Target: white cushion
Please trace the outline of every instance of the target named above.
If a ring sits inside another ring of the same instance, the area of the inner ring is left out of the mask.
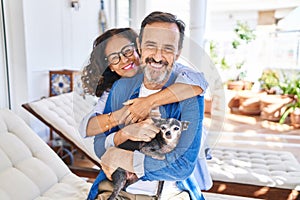
[[[50,199],[84,199],[86,198],[91,185],[73,174],[64,163],[47,144],[36,135],[22,119],[7,109],[0,110],[0,195],[0,199],[3,200],[9,199],[13,200]]]
[[[94,151],[94,144],[93,146],[94,137],[89,137],[83,138],[78,131],[79,126],[81,121],[85,115],[91,111],[95,105],[94,99],[88,97],[84,98],[75,92],[71,92],[52,97],[29,103],[28,105],[39,115],[51,125],[58,130],[70,141],[71,141],[79,148],[88,155],[96,162],[100,163],[100,159],[96,155]]]
[[[209,170],[212,176],[213,180],[227,182],[248,184],[260,186],[266,186],[289,189],[299,189],[300,185],[300,165],[292,153],[284,151],[270,151],[266,150],[244,149],[217,147],[212,152],[213,159],[208,161]]]

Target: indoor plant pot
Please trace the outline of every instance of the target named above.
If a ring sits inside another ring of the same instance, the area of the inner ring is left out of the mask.
[[[231,80],[227,82],[227,88],[230,90],[243,90],[244,86],[244,82],[240,80],[237,81],[236,79],[236,81],[232,80]]]
[[[285,122],[285,120],[289,115],[291,119],[291,125],[292,125],[297,128],[300,128],[300,103],[300,73],[298,73],[298,77],[293,79],[290,78],[286,76],[284,82],[281,83],[280,86],[283,91],[283,93],[289,96],[292,96],[293,101],[289,104],[288,103],[287,109],[283,114],[281,117],[280,122],[281,124]]]
[[[232,90],[251,90],[252,87],[254,83],[250,81],[240,80],[229,80],[227,83],[227,89]]]
[[[290,115],[291,125],[295,127],[296,128],[300,128],[300,94],[294,96],[294,101],[291,103],[287,105],[287,109],[286,110],[281,117],[279,122],[281,123],[281,124],[285,122],[286,118]]]
[[[285,112],[290,103],[294,100],[288,96],[278,95],[265,95],[263,99],[262,97],[260,104],[261,108],[261,118],[266,120],[279,122],[278,121],[282,118],[281,117]]]
[[[293,112],[292,111],[290,115],[291,125],[294,126],[296,128],[300,128],[300,108],[297,107]]]

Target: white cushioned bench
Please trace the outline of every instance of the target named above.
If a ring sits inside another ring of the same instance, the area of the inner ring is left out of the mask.
[[[86,99],[74,92],[54,96],[25,104],[21,105],[63,138],[70,143],[80,150],[92,161],[99,166],[100,160],[96,155],[94,151],[93,146],[94,137],[90,137],[84,138],[79,134],[78,129],[80,123],[83,117],[93,109],[94,103],[93,99]]]
[[[7,109],[0,110],[0,200],[65,200],[65,199],[80,200],[86,199],[88,193],[91,186],[91,184],[86,182],[81,178],[72,173],[62,160],[55,153],[25,122],[11,111]]]
[[[284,151],[256,150],[254,149],[243,149],[229,148],[215,147],[212,152],[213,159],[208,162],[208,166],[214,181],[214,187],[218,187],[223,183],[227,183],[227,187],[229,186],[232,188],[225,188],[223,192],[226,193],[241,195],[245,192],[250,196],[263,197],[268,197],[266,192],[260,195],[259,196],[257,190],[263,188],[267,188],[270,193],[269,195],[278,195],[283,197],[283,200],[288,195],[292,195],[299,194],[300,186],[300,165],[292,153]],[[250,187],[244,187],[248,190],[244,192],[239,186],[257,186],[249,190]],[[277,193],[271,194],[271,189],[279,191]],[[254,194],[256,191],[257,195]]]

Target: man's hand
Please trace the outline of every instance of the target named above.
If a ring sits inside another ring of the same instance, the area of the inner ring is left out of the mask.
[[[101,167],[104,172],[109,180],[112,180],[111,176],[115,170],[119,167],[127,171],[134,173],[133,164],[133,153],[134,152],[125,150],[115,147],[112,147],[108,148],[104,155],[101,158]]]
[[[152,140],[160,130],[157,126],[154,125],[152,120],[151,119],[147,119],[147,120],[140,122],[128,125],[122,129],[121,128],[120,134],[121,134],[128,139],[134,141],[143,141],[148,142]]]
[[[117,132],[117,134],[115,134],[114,139],[115,146],[117,146],[128,140],[135,141],[143,141],[147,142],[152,140],[160,130],[157,126],[154,125],[152,120],[151,119],[147,119],[147,120],[140,122],[128,125]]]

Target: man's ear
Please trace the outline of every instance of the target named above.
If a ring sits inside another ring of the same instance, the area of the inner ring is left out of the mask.
[[[139,39],[139,37],[137,37],[136,40],[137,48],[139,49],[137,49],[140,56],[141,54],[141,47]]]
[[[177,61],[181,54],[181,50],[182,50],[181,48],[180,51],[179,49],[176,55],[175,58],[176,62]]]

